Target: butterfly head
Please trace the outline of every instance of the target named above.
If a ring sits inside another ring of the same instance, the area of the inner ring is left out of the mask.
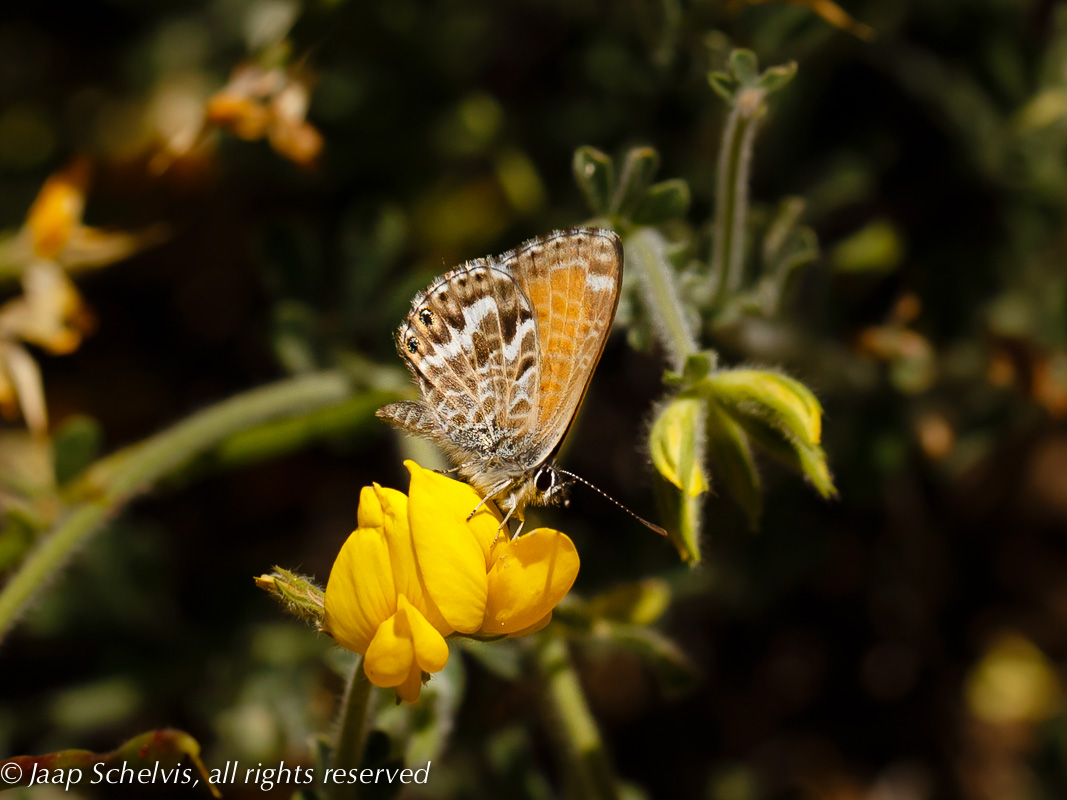
[[[534,498],[531,503],[538,506],[549,505],[559,502],[567,504],[565,491],[570,482],[565,481],[562,474],[551,464],[543,464],[534,473],[533,482]]]

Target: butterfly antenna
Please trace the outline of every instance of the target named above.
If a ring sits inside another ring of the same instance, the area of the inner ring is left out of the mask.
[[[585,479],[569,471],[556,467],[556,471],[569,477],[583,484],[592,489],[650,529],[663,536],[668,536],[667,531],[661,527],[652,523],[638,515],[633,511],[614,498]]]

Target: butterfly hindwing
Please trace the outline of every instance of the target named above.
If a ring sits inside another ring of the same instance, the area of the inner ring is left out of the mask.
[[[432,425],[425,412],[431,412],[442,438],[472,456],[484,456],[487,451],[499,449],[502,441],[519,439],[531,433],[538,404],[538,356],[536,323],[531,306],[512,276],[482,259],[448,273],[415,298],[412,310],[398,332],[398,348],[420,383],[426,409],[416,414],[411,408],[383,415],[393,422],[422,435]]]

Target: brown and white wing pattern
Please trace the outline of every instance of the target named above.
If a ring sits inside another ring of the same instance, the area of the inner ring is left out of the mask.
[[[451,271],[414,298],[411,312],[396,334],[398,350],[417,379],[423,396],[423,403],[394,403],[379,410],[378,415],[402,428],[458,450],[470,458],[484,458],[502,450],[514,450],[517,442],[535,431],[538,402],[538,368],[537,325],[531,305],[514,278],[490,260],[481,259]]]

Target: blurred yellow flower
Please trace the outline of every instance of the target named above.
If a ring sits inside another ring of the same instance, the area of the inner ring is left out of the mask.
[[[87,159],[79,158],[47,179],[31,205],[24,225],[0,254],[0,262],[15,266],[22,272],[42,261],[55,263],[67,272],[105,265],[124,259],[146,246],[156,243],[166,236],[162,228],[155,227],[136,233],[104,230],[84,225],[82,220],[91,168]]]
[[[318,130],[306,120],[310,97],[309,82],[294,69],[267,68],[257,64],[243,64],[235,69],[228,84],[208,100],[204,120],[210,125],[229,130],[238,137],[250,141],[266,137],[277,153],[303,166],[311,166],[316,162],[323,148],[324,140]]]
[[[57,355],[73,352],[93,326],[93,318],[67,272],[106,264],[125,258],[141,248],[162,238],[162,228],[152,228],[140,233],[109,232],[83,225],[82,219],[91,166],[86,159],[75,159],[65,168],[48,177],[31,205],[24,224],[15,234],[0,242],[0,272],[21,279],[23,294],[0,305],[0,414],[12,419],[20,409],[30,429],[39,435],[47,431],[47,414],[39,368],[21,342],[35,344]]]
[[[94,320],[74,285],[58,265],[51,261],[38,261],[27,267],[22,278],[24,294],[5,303],[0,309],[0,338],[11,339],[17,338],[42,347],[56,354],[67,354],[77,349],[86,333],[91,330]]]
[[[358,511],[358,528],[349,536],[333,566],[326,591],[324,629],[343,647],[365,655],[364,670],[371,683],[384,688],[394,688],[401,699],[412,702],[419,697],[424,673],[440,672],[448,660],[447,635],[458,634],[486,637],[521,636],[538,630],[549,623],[553,609],[571,589],[579,568],[579,559],[571,539],[557,531],[541,528],[514,540],[498,534],[501,517],[496,509],[485,503],[469,521],[467,517],[482,500],[470,486],[406,461],[411,477],[408,495],[376,485],[362,489]]]
[[[20,410],[30,430],[35,434],[42,435],[46,432],[48,421],[40,369],[28,351],[16,342],[8,341],[0,336],[0,414],[6,419],[15,420]]]

